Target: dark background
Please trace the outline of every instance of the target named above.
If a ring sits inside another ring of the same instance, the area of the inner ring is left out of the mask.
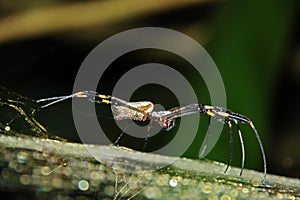
[[[136,11],[148,6],[144,3],[132,4],[136,1],[103,1],[113,5],[110,10],[100,6],[96,13],[92,8],[72,12],[72,6],[82,5],[85,9],[92,1],[58,1],[50,0],[41,2],[37,0],[29,1],[6,1],[0,2],[0,85],[32,99],[71,94],[76,74],[83,60],[94,47],[107,38],[122,31],[137,27],[154,26],[169,28],[179,31],[193,38],[203,45],[219,68],[226,88],[228,108],[251,118],[254,122],[262,138],[266,151],[269,173],[300,178],[300,108],[299,104],[300,78],[299,3],[295,1],[252,1],[248,2],[234,1],[201,1],[181,4],[175,0],[164,4],[154,1],[158,8],[140,12]],[[209,104],[210,100],[205,84],[200,76],[196,76],[187,62],[170,53],[151,49],[128,53],[114,62],[99,84],[100,93],[109,94],[120,76],[132,67],[145,63],[154,62],[166,64],[180,71],[191,83],[196,90],[200,102]],[[38,117],[51,132],[74,141],[79,141],[72,124],[71,107],[70,101],[59,104],[54,107],[39,111]],[[158,103],[170,108],[176,105],[177,101],[168,89],[158,85],[148,85],[140,88],[133,95],[132,100],[145,99]],[[250,128],[243,124],[242,128],[246,149],[246,168],[262,170],[262,162],[259,148],[255,137]],[[228,128],[225,127],[222,135],[214,149],[206,158],[227,163],[229,154],[229,139]],[[201,116],[200,130],[197,137],[184,156],[196,158],[207,128],[207,116]],[[113,140],[120,134],[120,130],[108,124],[111,119],[109,111],[105,106],[100,105],[102,123],[109,128]],[[159,141],[167,141],[172,139],[172,133],[176,134],[176,128],[171,132],[150,138],[148,152],[162,145]],[[122,145],[141,150],[144,140],[136,140],[126,136],[119,142]],[[240,166],[241,156],[237,134],[235,134],[233,165]],[[89,22],[89,15],[94,12],[98,15],[103,16],[103,20]],[[118,13],[127,11],[129,16],[119,17]],[[55,14],[65,10],[66,18]],[[50,22],[44,19],[52,12]],[[118,65],[124,65],[124,71],[119,70]],[[80,19],[86,19],[84,24]],[[70,21],[75,24],[70,26]]]

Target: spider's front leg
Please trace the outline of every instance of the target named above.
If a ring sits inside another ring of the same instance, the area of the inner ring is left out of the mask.
[[[239,122],[249,124],[252,129],[253,130],[258,141],[260,147],[263,160],[264,168],[264,175],[262,183],[265,184],[266,180],[267,169],[266,158],[262,142],[258,133],[252,121],[247,117],[231,111],[225,108],[221,107],[204,105],[204,113],[208,115],[209,117],[213,117],[219,121],[225,123],[229,126],[230,132],[230,146],[231,144],[230,151],[230,158],[229,163],[231,162],[232,150],[232,142],[233,144],[232,137],[232,126],[230,122],[230,121],[234,121],[237,126],[238,131],[240,139],[242,151],[242,167],[240,175],[241,175],[244,167],[245,154],[243,138],[239,127]],[[226,172],[228,167],[228,165],[225,171]]]
[[[230,150],[229,159],[226,167],[224,173],[226,173],[230,165],[232,160],[233,150],[233,130],[231,122],[229,116],[230,114],[228,113],[232,111],[230,111],[225,108],[221,107],[204,105],[204,113],[208,115],[209,116],[208,127],[208,134],[210,134],[210,118],[212,117],[221,122],[227,124],[229,128],[230,138],[229,142],[230,146]],[[242,165],[243,167],[243,164]]]

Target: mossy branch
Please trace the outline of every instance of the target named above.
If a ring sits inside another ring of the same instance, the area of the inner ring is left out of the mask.
[[[271,198],[299,198],[300,180],[272,175],[267,175],[267,186],[260,185],[263,175],[262,173],[246,169],[242,177],[238,176],[240,168],[230,167],[228,174],[223,174],[226,164],[204,160],[195,160],[180,158],[168,166],[161,168],[174,159],[173,157],[144,153],[110,145],[106,146],[86,145],[39,138],[28,136],[20,137],[1,135],[0,139],[1,159],[1,171],[0,188],[1,192],[16,196],[21,192],[23,197],[34,198],[57,198],[61,196],[84,196],[88,199],[102,199],[106,197],[114,199],[144,199],[148,198],[157,199],[175,198],[184,199],[207,198],[211,197],[224,198]],[[87,147],[101,156],[101,160],[88,152]],[[147,171],[151,168],[156,170]]]

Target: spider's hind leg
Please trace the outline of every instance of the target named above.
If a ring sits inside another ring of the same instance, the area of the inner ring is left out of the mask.
[[[244,143],[241,131],[237,120],[234,120],[235,124],[236,124],[240,140],[242,152],[242,163],[241,167],[240,176],[242,175],[244,167],[245,161],[245,152]]]
[[[203,147],[200,153],[200,157],[204,157],[203,156],[206,150],[208,142],[209,142],[211,134],[210,130],[211,124],[211,117],[212,116],[208,115],[208,122],[207,137],[206,135],[205,140],[203,146]]]
[[[229,140],[230,145],[230,149],[229,160],[227,164],[227,166],[224,172],[225,173],[227,172],[232,160],[233,150],[233,131],[231,122],[229,120],[225,120],[225,123],[228,125],[230,134],[230,142]]]

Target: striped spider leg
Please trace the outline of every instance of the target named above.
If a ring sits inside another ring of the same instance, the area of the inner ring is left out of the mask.
[[[166,111],[157,111],[159,112],[154,111],[151,113],[152,119],[153,120],[157,122],[163,129],[167,131],[172,129],[175,125],[175,119],[181,117],[197,113],[201,113],[202,112],[200,106],[199,108],[199,104],[189,104],[189,105],[182,107],[177,107],[170,109]]]
[[[210,122],[210,118],[212,117],[219,121],[228,125],[230,134],[230,157],[226,168],[224,173],[226,173],[230,165],[232,158],[233,144],[232,121],[236,124],[241,144],[242,152],[242,163],[240,175],[242,174],[244,167],[245,157],[245,153],[244,144],[241,131],[238,123],[244,123],[249,124],[254,132],[259,144],[262,155],[264,167],[264,175],[262,183],[265,184],[266,179],[267,169],[266,158],[262,142],[258,133],[252,121],[248,118],[242,115],[233,112],[227,109],[222,107],[213,106],[205,105],[200,103],[198,104],[190,104],[186,106],[174,108],[170,110],[169,109],[170,113],[160,116],[160,123],[162,127],[166,127],[165,130],[170,130],[175,124],[175,120],[176,118],[193,114],[206,114],[209,118],[208,133],[209,135]]]

